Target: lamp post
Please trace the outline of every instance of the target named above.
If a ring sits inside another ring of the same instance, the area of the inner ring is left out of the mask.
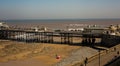
[[[99,66],[100,66],[100,49],[98,50],[99,54]]]

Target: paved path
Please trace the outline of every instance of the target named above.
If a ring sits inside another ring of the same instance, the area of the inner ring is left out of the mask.
[[[117,52],[118,50],[120,53],[120,46],[119,44],[116,50],[116,51],[112,51],[102,56],[100,56],[100,65],[99,64],[99,57],[92,61],[87,64],[86,66],[103,66],[108,62],[113,59],[116,57],[114,56],[118,56]]]

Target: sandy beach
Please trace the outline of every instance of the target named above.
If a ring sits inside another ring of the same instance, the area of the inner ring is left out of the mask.
[[[26,60],[22,60],[10,61],[2,63],[0,63],[0,66],[22,66],[20,65],[25,66],[48,66],[48,65],[41,61],[36,60],[32,59],[28,59]]]
[[[76,50],[80,48],[80,46],[71,46],[67,45],[55,44],[35,43],[31,43],[27,44],[22,42],[6,41],[1,41],[0,48],[0,66],[18,66],[22,64],[22,66],[49,66],[54,64],[67,57],[68,57],[71,52]],[[56,54],[60,55],[61,57],[61,59],[57,60],[59,59],[56,59]]]

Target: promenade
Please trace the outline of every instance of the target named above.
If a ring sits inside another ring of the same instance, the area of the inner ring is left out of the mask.
[[[115,57],[120,56],[120,55],[117,54],[117,51],[119,51],[120,52],[120,45],[116,46],[116,50],[113,49],[113,50],[111,50],[107,54],[100,56],[100,59],[99,59],[99,57],[95,59],[94,60],[86,64],[86,66],[103,66],[112,60],[112,59],[114,59]],[[100,61],[99,61],[100,60]]]

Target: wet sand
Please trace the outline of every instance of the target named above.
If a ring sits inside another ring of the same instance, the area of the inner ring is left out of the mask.
[[[33,21],[35,20],[31,21],[30,20],[26,21],[12,21],[14,22],[10,21],[12,22],[6,21],[6,23],[11,26],[23,27],[21,28],[26,27],[36,27],[37,26],[42,27],[43,26],[54,29],[60,29],[58,28],[65,29],[66,27],[66,25],[73,24],[86,24],[90,25],[90,24],[94,25],[92,24],[101,25],[108,25],[106,26],[113,24],[119,24],[120,23],[120,19],[92,19],[94,20],[90,19],[91,20],[87,19],[89,20],[49,20],[51,21],[46,20],[40,21],[42,20],[35,21],[37,20]]]

